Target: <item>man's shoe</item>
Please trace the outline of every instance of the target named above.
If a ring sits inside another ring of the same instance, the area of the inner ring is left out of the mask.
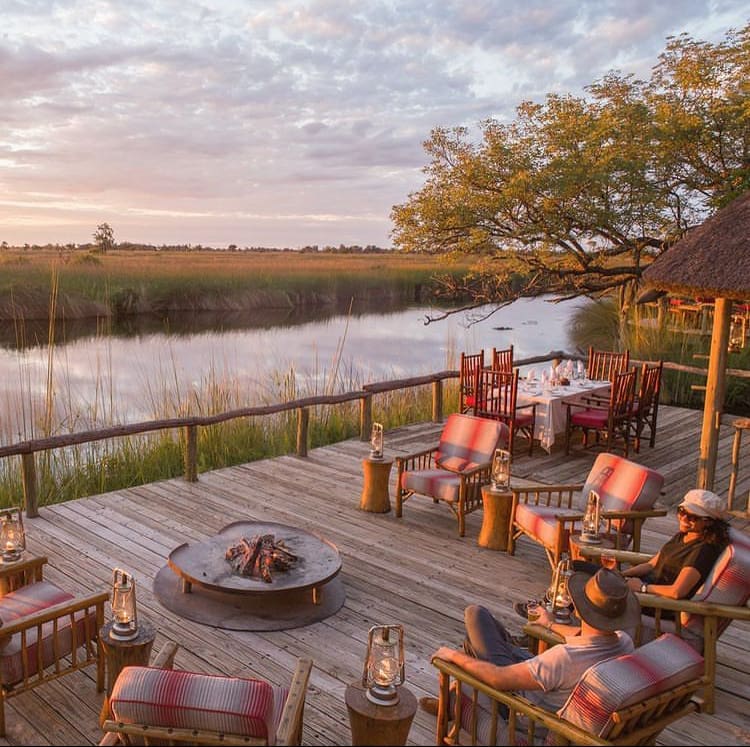
[[[419,704],[422,709],[426,712],[434,716],[437,716],[438,710],[438,699],[434,697],[425,696],[419,698]]]

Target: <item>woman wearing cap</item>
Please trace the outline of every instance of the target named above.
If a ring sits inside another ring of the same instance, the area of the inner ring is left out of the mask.
[[[663,545],[659,552],[647,561],[624,570],[623,573],[631,590],[677,599],[690,598],[701,585],[712,569],[719,555],[729,542],[729,524],[725,521],[721,498],[709,490],[694,489],[687,492],[678,507],[679,531]],[[664,610],[661,617],[668,619],[674,615]],[[644,613],[654,615],[653,609],[645,608]]]
[[[465,614],[468,638],[474,656],[448,647],[440,647],[433,657],[453,662],[495,689],[512,691],[521,690],[528,699],[551,711],[555,711],[561,707],[582,675],[591,665],[608,658],[632,652],[634,648],[632,640],[624,629],[634,629],[640,620],[640,605],[620,574],[606,569],[600,569],[593,576],[584,572],[575,572],[569,579],[568,588],[576,612],[582,624],[574,629],[577,634],[566,637],[565,643],[549,648],[537,656],[519,650],[501,625],[486,608],[476,605],[467,608]],[[437,714],[437,699],[421,698],[420,703],[426,711]],[[538,622],[549,627],[553,625],[548,614],[544,610]],[[556,632],[563,633],[560,626],[555,625]]]

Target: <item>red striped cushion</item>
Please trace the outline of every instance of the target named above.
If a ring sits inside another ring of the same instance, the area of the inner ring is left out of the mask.
[[[587,670],[558,714],[575,725],[598,736],[606,738],[612,728],[611,714],[615,711],[674,688],[679,685],[703,675],[704,667],[703,658],[688,644],[673,634],[667,633],[642,646],[630,654],[612,658],[594,665]]]
[[[507,427],[498,421],[453,412],[448,418],[442,432],[435,457],[438,462],[448,457],[455,457],[478,464],[491,462],[496,447],[505,445],[507,441]]]
[[[401,475],[401,485],[404,490],[412,490],[417,493],[432,496],[440,500],[453,503],[459,501],[460,483],[460,477],[449,471],[440,469],[407,471]]]
[[[22,587],[0,598],[0,619],[6,624],[26,615],[41,611],[57,604],[71,600],[75,596],[47,581],[40,581]],[[24,658],[22,648],[21,632],[0,640],[0,667],[3,683],[7,685],[19,683],[23,678]],[[49,666],[55,661],[54,638],[54,620],[42,625],[41,649],[42,668]],[[26,664],[30,675],[37,672],[38,657],[37,630],[36,626],[26,631]],[[57,620],[58,634],[58,644],[60,655],[64,655],[70,651],[72,640],[70,614]],[[77,641],[83,641],[86,621],[83,611],[76,613]],[[91,611],[88,624],[95,637],[95,612]]]
[[[154,726],[205,730],[263,738],[273,745],[282,709],[288,693],[286,688],[275,687],[262,680],[210,675],[185,671],[131,666],[123,669],[114,686],[110,701],[110,705],[114,719],[123,723],[147,724]]]

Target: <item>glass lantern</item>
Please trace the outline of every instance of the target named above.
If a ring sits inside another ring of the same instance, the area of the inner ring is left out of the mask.
[[[21,509],[16,507],[0,510],[0,546],[2,561],[6,563],[18,561],[22,556],[26,548],[26,542]]]
[[[599,495],[596,491],[590,490],[588,497],[587,504],[582,524],[581,541],[590,544],[600,544],[602,539],[599,537],[600,517],[600,506],[601,500]]]
[[[496,449],[493,456],[491,471],[491,486],[493,490],[508,490],[510,487],[511,471],[511,455],[509,451],[502,449]]]
[[[135,582],[133,576],[116,567],[113,572],[112,591],[112,601],[111,601],[113,624],[110,636],[117,640],[131,640],[138,636]]]
[[[370,459],[383,459],[383,427],[381,423],[374,422],[372,425],[370,441],[371,446],[370,455]]]
[[[553,577],[552,583],[547,592],[547,596],[549,609],[555,621],[561,623],[570,623],[572,611],[572,600],[569,593],[568,586],[568,579],[573,573],[567,553],[563,553],[556,567]]]
[[[366,696],[373,704],[384,706],[396,705],[399,701],[398,686],[404,683],[405,675],[403,635],[403,625],[378,625],[370,628],[368,636],[368,645],[362,680],[362,684],[366,689]]]

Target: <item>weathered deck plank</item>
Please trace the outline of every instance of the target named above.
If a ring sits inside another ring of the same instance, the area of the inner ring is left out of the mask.
[[[305,715],[304,744],[348,744],[351,740],[344,699],[346,685],[360,677],[368,629],[372,624],[398,622],[405,625],[408,685],[417,696],[435,693],[437,678],[429,656],[440,644],[460,645],[463,638],[463,608],[474,601],[488,605],[515,631],[520,623],[512,611],[511,602],[542,591],[550,579],[546,558],[538,546],[521,539],[514,557],[478,547],[476,539],[481,523],[481,511],[468,516],[466,536],[459,539],[456,521],[446,507],[417,496],[405,505],[403,520],[389,514],[369,514],[358,509],[366,444],[349,440],[311,451],[308,459],[286,456],[202,474],[197,484],[174,479],[40,509],[40,517],[27,520],[29,550],[50,557],[49,578],[70,591],[82,593],[107,587],[114,565],[133,571],[137,580],[139,613],[158,627],[157,646],[170,639],[180,643],[176,666],[197,671],[260,676],[279,683],[288,680],[298,656],[309,656],[315,661]],[[153,578],[178,544],[202,540],[232,521],[254,519],[295,525],[329,539],[341,550],[346,601],[340,612],[314,625],[283,631],[227,631],[191,622],[164,608],[153,594]],[[98,718],[101,697],[96,691],[92,668],[11,699],[7,704],[8,744],[95,744],[99,737]],[[746,648],[750,626],[733,624],[720,640],[716,715],[691,715],[663,733],[660,744],[747,744],[749,735],[750,659]],[[671,505],[695,483],[702,413],[662,406],[656,448],[645,446],[632,458],[662,471],[666,478],[665,505]],[[595,458],[594,452],[547,455],[537,449],[533,458],[518,453],[513,474],[547,482],[581,482]],[[404,453],[435,444],[441,425],[426,422],[386,432],[386,451]],[[730,417],[721,432],[716,490],[726,495],[733,431]],[[676,530],[675,518],[647,521],[643,538],[644,549],[655,550]],[[409,745],[434,743],[434,720],[418,711],[409,736]],[[746,497],[750,489],[750,443],[744,443],[737,497]]]

